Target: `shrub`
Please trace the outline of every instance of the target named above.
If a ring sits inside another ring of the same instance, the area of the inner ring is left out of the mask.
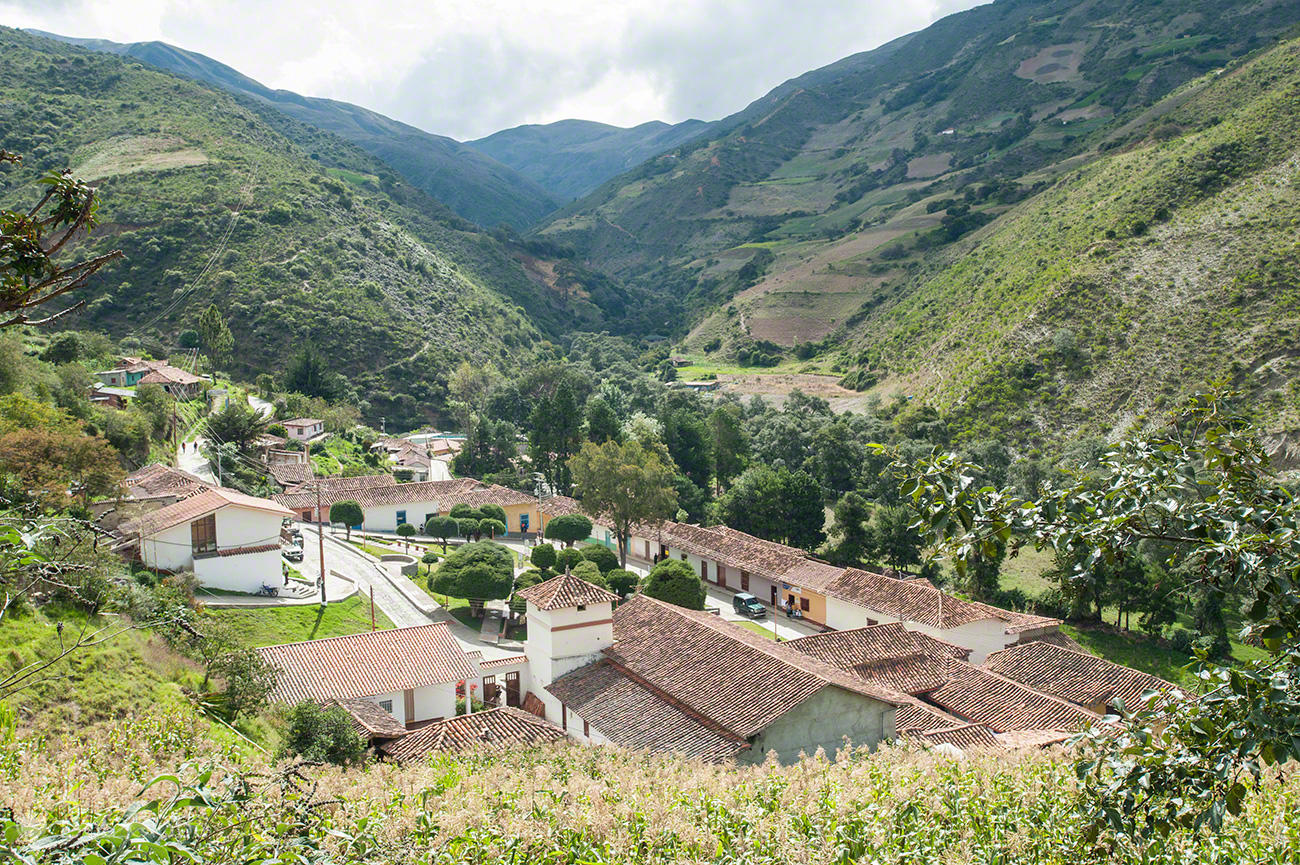
[[[479,522],[478,529],[479,533],[488,535],[490,538],[505,535],[507,530],[506,525],[503,521],[491,518],[485,518]]]
[[[699,577],[687,563],[676,559],[668,559],[657,564],[651,571],[647,578],[643,593],[648,596],[685,608],[699,610],[703,609],[706,596],[705,588]]]
[[[580,551],[576,549],[566,547],[558,552],[556,557],[555,570],[561,573],[573,569],[586,560]]]
[[[568,547],[591,536],[593,525],[591,520],[579,514],[567,514],[552,519],[545,529],[545,538],[563,542]]]
[[[638,575],[631,571],[615,568],[605,574],[606,582],[610,590],[621,596],[626,596],[634,590],[640,581]]]
[[[599,544],[590,544],[581,548],[580,552],[584,559],[595,563],[599,568],[602,574],[606,574],[619,566],[618,556],[606,546]]]
[[[490,519],[499,521],[503,526],[508,525],[508,518],[504,509],[499,505],[489,503],[479,508],[482,518]]]
[[[530,560],[532,564],[543,571],[552,570],[556,564],[557,556],[555,548],[549,544],[541,544],[532,549],[530,555]]]
[[[324,707],[310,701],[302,701],[290,711],[288,727],[280,751],[279,757],[296,756],[306,760],[326,762],[342,766],[358,764],[365,758],[366,744],[353,727],[348,713],[337,705]]]
[[[584,560],[572,569],[572,576],[593,584],[602,588],[607,588],[607,582],[599,567],[593,562]]]
[[[447,556],[429,579],[429,589],[435,593],[470,599],[472,608],[477,611],[483,600],[508,597],[513,585],[514,557],[508,549],[491,541],[482,541],[464,545]]]

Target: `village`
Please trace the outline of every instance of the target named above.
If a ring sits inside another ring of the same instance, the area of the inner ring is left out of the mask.
[[[263,436],[256,457],[282,490],[267,498],[251,496],[184,469],[153,463],[127,476],[121,496],[96,507],[99,524],[113,533],[118,553],[158,573],[192,572],[211,604],[326,604],[361,594],[396,627],[257,649],[277,677],[271,699],[289,706],[305,701],[343,708],[376,757],[401,761],[481,743],[504,748],[558,740],[683,754],[712,761],[761,762],[900,741],[922,747],[1020,749],[1059,744],[1147,694],[1176,691],[1174,684],[1090,654],[1063,632],[1060,621],[961,598],[920,577],[828,564],[805,551],[729,528],[662,520],[635,526],[626,538],[624,567],[642,584],[662,562],[684,562],[704,592],[703,610],[683,608],[639,591],[618,594],[564,569],[539,582],[518,582],[505,599],[475,601],[477,618],[455,617],[412,579],[427,551],[446,550],[449,539],[437,521],[470,510],[500,515],[492,542],[511,551],[517,580],[533,551],[557,536],[551,523],[578,524],[585,538],[559,533],[561,548],[618,550],[617,530],[603,514],[585,513],[577,498],[451,477],[447,461],[461,446],[456,437],[436,432],[384,438],[372,445],[387,471],[369,475],[316,477],[299,443],[327,439],[320,418],[294,418],[281,422],[288,437]],[[120,382],[176,374],[124,362]],[[362,518],[352,525],[340,524],[332,509],[356,505]],[[452,535],[452,547],[478,539]]]

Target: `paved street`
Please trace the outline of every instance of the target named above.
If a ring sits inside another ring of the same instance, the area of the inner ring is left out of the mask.
[[[737,592],[712,585],[706,585],[707,595],[706,606],[719,606],[722,618],[731,621],[752,621],[771,632],[775,623],[776,635],[783,639],[794,639],[805,636],[821,633],[821,629],[801,621],[787,618],[784,613],[772,610],[768,604],[768,615],[762,619],[748,619],[735,613],[731,600]]]
[[[206,443],[201,437],[193,441],[182,444],[182,450],[178,451],[177,458],[177,466],[182,470],[190,473],[209,483],[216,484],[216,479],[212,471],[208,460],[201,452]]]

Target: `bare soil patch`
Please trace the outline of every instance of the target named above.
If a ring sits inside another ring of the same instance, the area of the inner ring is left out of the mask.
[[[211,160],[200,148],[190,146],[182,139],[175,137],[132,136],[111,139],[100,144],[75,170],[76,175],[88,181],[98,180],[118,175],[142,171],[154,171],[205,164]]]
[[[1014,72],[1017,77],[1042,84],[1079,80],[1079,66],[1086,49],[1086,42],[1074,42],[1066,44],[1047,46],[1034,56],[1022,62]]]

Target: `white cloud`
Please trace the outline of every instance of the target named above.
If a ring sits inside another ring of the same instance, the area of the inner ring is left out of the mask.
[[[574,116],[627,126],[653,119],[716,118],[734,112],[786,79],[922,27],[947,13],[976,5],[979,0],[800,0],[684,0],[675,4],[656,0],[471,0],[390,4],[348,4],[327,0],[118,0],[0,1],[0,22],[72,35],[127,41],[161,40],[208,55],[272,87],[355,102],[433,132],[471,139],[519,123],[543,123]]]

